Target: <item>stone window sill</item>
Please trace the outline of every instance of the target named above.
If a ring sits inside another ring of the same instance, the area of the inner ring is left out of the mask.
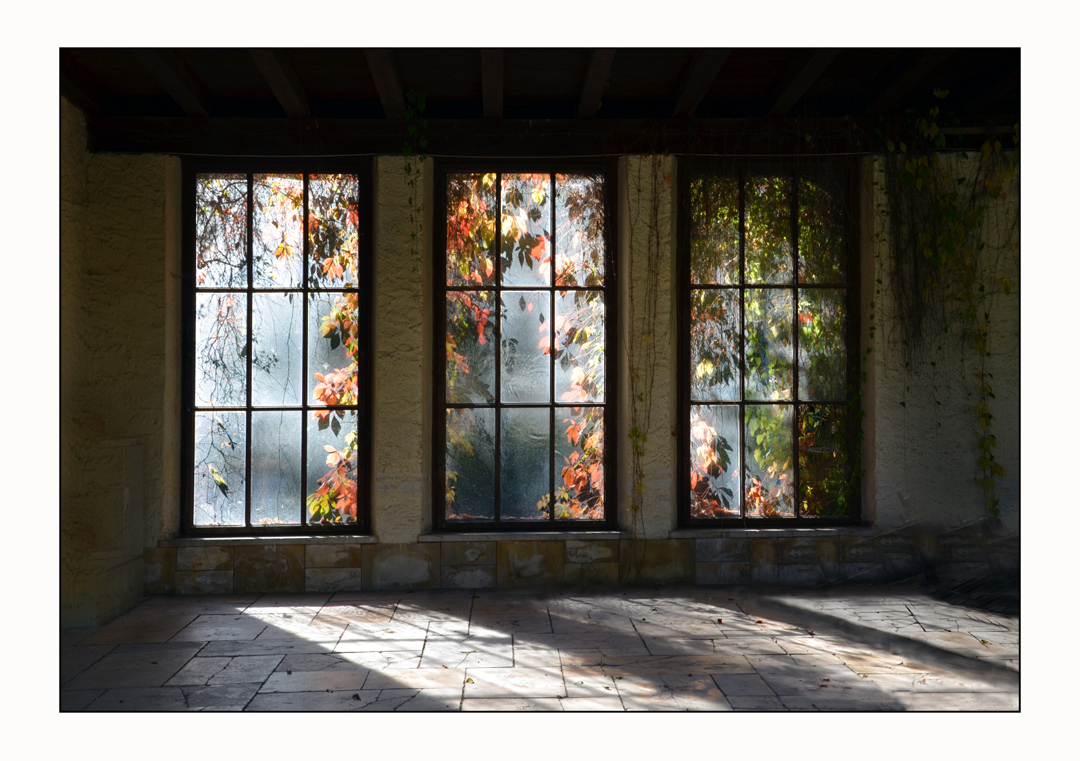
[[[298,545],[378,544],[378,538],[370,535],[276,535],[257,537],[181,537],[159,540],[158,547],[204,547]]]
[[[795,538],[828,537],[868,537],[881,534],[882,530],[867,526],[837,526],[832,527],[810,528],[758,528],[754,529],[734,528],[729,529],[711,528],[677,529],[669,532],[669,538],[676,539],[739,538]]]
[[[616,540],[630,538],[630,533],[625,531],[611,530],[593,531],[515,532],[483,532],[471,533],[463,532],[422,534],[418,536],[418,542],[427,543],[493,541],[552,541],[581,540]]]

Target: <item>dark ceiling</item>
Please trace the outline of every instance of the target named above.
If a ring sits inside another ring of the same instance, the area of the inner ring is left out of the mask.
[[[266,154],[401,153],[411,126],[423,128],[429,154],[441,155],[576,155],[593,152],[720,150],[731,144],[731,135],[794,133],[814,124],[814,132],[865,147],[876,126],[939,105],[954,118],[950,129],[959,135],[1009,127],[1020,116],[1020,49],[690,49],[141,49],[61,49],[60,92],[86,113],[90,150],[177,153]],[[424,95],[423,113],[408,114],[411,93]],[[934,90],[950,93],[939,102]]]

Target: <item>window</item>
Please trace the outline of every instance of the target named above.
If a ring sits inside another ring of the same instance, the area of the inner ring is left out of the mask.
[[[437,492],[434,525],[446,530],[487,528],[535,530],[608,527],[613,524],[613,477],[605,443],[613,437],[611,335],[613,322],[611,250],[611,170],[606,166],[516,167],[443,167],[438,175],[442,224],[435,265],[436,336],[436,370],[435,409],[440,411],[434,437]]]
[[[828,169],[718,171],[698,165],[683,173],[680,294],[681,326],[681,484],[680,517],[682,525],[703,526],[754,520],[754,525],[850,522],[858,518],[858,492],[853,457],[857,440],[854,394],[856,264],[851,254],[854,240],[848,172]]]
[[[326,174],[275,170],[261,165],[258,172],[187,166],[185,176],[186,271],[185,368],[185,529],[192,533],[215,534],[356,531],[367,530],[368,476],[369,257],[366,243],[367,169],[336,167]]]

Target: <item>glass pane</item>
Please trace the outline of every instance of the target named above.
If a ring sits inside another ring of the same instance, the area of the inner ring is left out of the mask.
[[[495,409],[446,409],[446,520],[493,520],[495,515]]]
[[[252,413],[251,449],[251,519],[253,525],[296,524],[300,522],[301,475],[301,411],[266,411]]]
[[[197,406],[241,406],[246,404],[247,362],[247,295],[238,293],[196,294],[195,390]]]
[[[298,293],[255,293],[252,297],[252,404],[257,406],[266,405],[297,405],[302,401],[302,315],[303,295]]]
[[[495,281],[495,219],[497,203],[495,194],[496,174],[454,174],[447,177],[447,285],[492,285]]]
[[[745,482],[746,516],[751,517],[794,517],[792,435],[792,405],[747,405],[745,409],[746,421],[745,443],[746,455],[746,477]]]
[[[446,296],[447,321],[446,344],[446,401],[458,403],[493,403],[495,399],[495,323],[493,294],[488,291],[460,292],[447,291]]]
[[[550,408],[502,409],[501,450],[501,517],[506,520],[538,520],[548,518],[550,513],[550,479],[552,454],[550,436]]]
[[[790,400],[792,396],[793,331],[792,324],[792,291],[785,289],[748,289],[746,293],[745,326],[744,340],[746,376],[745,398],[755,400]]]
[[[603,179],[597,176],[556,174],[556,284],[568,286],[599,286],[604,284],[605,241],[604,236],[606,206]]]
[[[351,524],[357,521],[357,484],[358,440],[356,411],[344,410],[319,410],[311,413],[307,423],[307,461],[306,506],[308,523],[316,524]]]
[[[691,459],[691,516],[695,518],[739,517],[740,513],[740,453],[739,440],[740,412],[737,406],[715,406],[693,405],[691,409],[690,449]]]
[[[349,287],[357,285],[358,239],[358,180],[356,175],[312,175],[309,180],[309,284],[316,288],[333,288]]]
[[[556,520],[572,519],[601,520],[604,516],[604,409],[596,407],[555,407],[555,500]]]
[[[791,282],[793,274],[792,222],[791,217],[791,180],[783,177],[754,177],[747,180],[745,205],[746,243],[745,263],[747,284]]]
[[[690,341],[691,401],[739,400],[739,383],[739,292],[735,290],[691,290],[691,336]]]
[[[842,400],[846,397],[847,355],[846,336],[847,332],[846,291],[838,289],[804,289],[799,292],[799,397],[805,400]]]
[[[846,281],[846,258],[845,254],[846,212],[843,176],[831,176],[819,178],[800,178],[798,196],[799,208],[799,282],[830,283],[841,283]]]
[[[524,291],[512,291],[502,293],[501,316],[501,393],[503,402],[550,402],[550,365],[551,295],[546,292]]]
[[[253,219],[253,241],[255,252],[253,283],[256,288],[291,288],[301,286],[303,251],[303,183],[301,175],[278,175],[258,174],[253,177],[254,214]]]
[[[194,461],[194,525],[199,526],[243,526],[245,521],[245,468],[246,414],[242,412],[197,412],[195,416]]]
[[[603,401],[605,388],[604,367],[605,338],[604,327],[604,305],[603,294],[597,292],[563,291],[556,294],[555,328],[556,332],[555,377],[556,399],[564,401]]]
[[[847,408],[840,405],[800,405],[798,410],[799,420],[799,512],[804,517],[847,516],[854,493],[849,471],[847,449]]]
[[[247,175],[200,174],[196,176],[196,285],[200,287],[223,288],[247,288]]]
[[[309,299],[308,339],[309,345],[309,384],[311,399],[316,403],[328,405],[351,405],[357,403],[357,359],[358,337],[357,314],[357,293],[339,294],[310,294]]]
[[[692,284],[737,284],[739,280],[739,203],[738,182],[735,178],[708,177],[692,181],[690,191],[690,275]]]
[[[550,243],[551,209],[551,183],[549,175],[539,174],[511,175],[502,175],[502,216],[501,220],[502,250],[502,281],[504,285],[551,285],[551,247]]]

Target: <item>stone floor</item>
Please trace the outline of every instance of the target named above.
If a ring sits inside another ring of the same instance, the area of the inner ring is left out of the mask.
[[[154,597],[103,628],[61,631],[61,711],[1019,711],[1019,618],[934,600],[917,588],[852,588],[822,592],[782,589],[652,587],[580,592],[431,591],[280,595]]]

